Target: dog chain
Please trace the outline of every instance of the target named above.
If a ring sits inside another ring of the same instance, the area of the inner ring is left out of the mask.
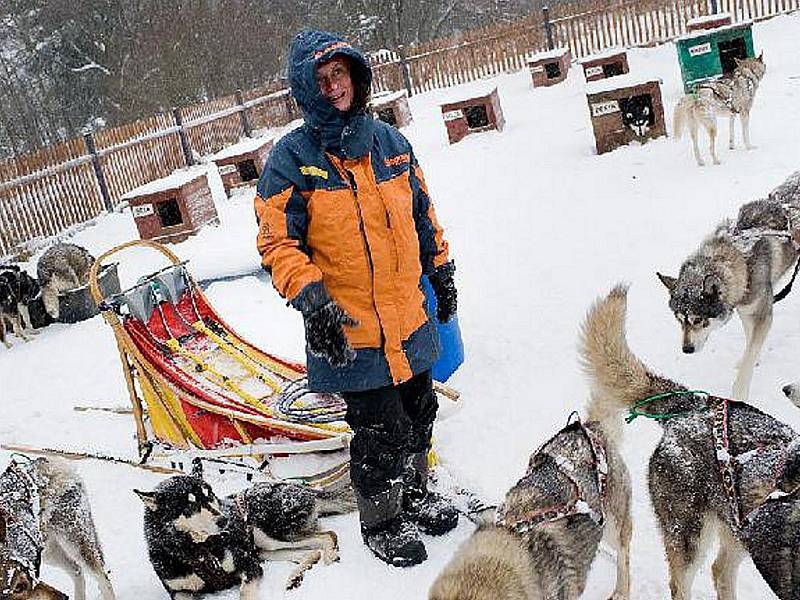
[[[741,528],[741,511],[734,480],[733,462],[731,457],[728,431],[729,399],[710,396],[709,400],[712,404],[713,418],[712,430],[717,460],[722,481],[722,485],[730,506],[732,519],[737,528]]]

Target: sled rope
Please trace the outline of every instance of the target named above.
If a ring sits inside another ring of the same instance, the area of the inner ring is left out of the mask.
[[[686,415],[700,411],[696,410],[689,410],[667,413],[653,413],[637,410],[641,407],[646,406],[660,399],[678,396],[687,396],[696,395],[705,396],[706,400],[711,397],[709,393],[701,390],[675,390],[650,396],[639,401],[629,408],[628,415],[624,420],[628,425],[638,417],[644,417],[659,421]]]

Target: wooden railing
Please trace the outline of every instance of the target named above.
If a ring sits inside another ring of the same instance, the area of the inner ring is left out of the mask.
[[[191,153],[208,154],[238,141],[240,137],[260,128],[282,126],[300,115],[290,94],[277,83],[100,131],[0,163],[0,257],[7,255],[20,245],[40,237],[53,235],[114,208],[123,194],[144,183],[162,177],[191,161]],[[576,58],[614,47],[646,46],[664,42],[685,33],[688,19],[719,11],[731,13],[735,21],[756,20],[800,9],[800,0],[567,0],[559,2],[552,10],[507,24],[481,28],[427,43],[371,55],[374,91],[409,89],[413,94],[524,68],[529,54],[548,48],[548,30],[554,46],[568,46]]]

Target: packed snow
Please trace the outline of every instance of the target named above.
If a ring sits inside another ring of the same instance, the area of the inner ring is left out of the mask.
[[[409,98],[414,123],[403,130],[413,143],[456,261],[460,324],[468,358],[448,383],[462,392],[463,408],[436,427],[436,447],[453,476],[496,502],[524,472],[530,453],[565,423],[571,411],[584,405],[588,390],[575,356],[578,327],[590,303],[620,280],[630,282],[628,333],[633,350],[655,369],[691,387],[727,396],[745,340],[737,318],[714,334],[701,354],[682,355],[677,323],[667,307],[667,293],[654,271],[675,275],[681,262],[723,218],[733,216],[740,204],[764,196],[800,166],[800,13],[754,25],[756,51],[763,49],[767,68],[750,121],[755,151],[738,150],[720,150],[721,166],[696,167],[688,140],[662,138],[599,156],[595,153],[581,66],[573,64],[567,80],[557,86],[533,89],[528,70]],[[127,394],[111,329],[99,316],[76,325],[51,324],[28,344],[11,337],[13,349],[0,348],[1,443],[86,450],[121,456],[135,456],[134,423],[129,415],[74,411],[74,406],[126,406]],[[259,346],[294,359],[303,359],[303,330],[300,316],[284,303],[258,268],[251,187],[217,203],[221,223],[171,248],[205,284],[211,301],[229,324]],[[360,541],[356,514],[323,520],[340,536],[341,562],[312,569],[298,591],[282,590],[290,565],[269,564],[261,598],[392,599],[424,598],[433,579],[474,527],[465,519],[449,536],[427,540],[429,561],[411,570],[397,570],[374,559]],[[148,562],[142,531],[143,506],[131,489],[152,489],[164,476],[123,465],[87,460],[74,463],[86,482],[113,583],[120,599],[167,597]],[[631,558],[633,599],[652,600],[669,596],[666,562],[646,490],[646,464],[661,429],[640,418],[625,428],[624,454],[634,481],[634,531]],[[750,402],[800,430],[800,411],[781,394],[781,386],[800,378],[800,291],[776,306],[774,323],[754,376]],[[439,105],[454,96],[466,96],[497,85],[506,123],[504,131],[472,135],[449,146]],[[668,111],[683,93],[675,48],[668,44],[656,48],[628,50],[631,73],[657,73]],[[138,235],[129,210],[105,216],[68,238],[97,254]],[[584,600],[608,599],[614,584],[614,555],[603,551],[596,558]],[[137,250],[120,257],[123,287],[165,264],[153,251]],[[737,586],[740,598],[772,598],[749,558],[742,563]],[[710,576],[710,555],[696,577],[692,598],[699,600],[716,598]],[[45,579],[71,594],[69,577],[46,566]],[[235,589],[214,598],[238,598]],[[0,468],[11,455],[1,453]],[[91,599],[100,593],[90,584]],[[35,273],[35,256],[27,268]]]

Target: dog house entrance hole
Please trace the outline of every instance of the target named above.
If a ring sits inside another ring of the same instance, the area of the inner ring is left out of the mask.
[[[396,127],[397,125],[397,121],[395,115],[395,111],[391,108],[384,108],[377,111],[379,120]]]
[[[560,66],[558,62],[550,62],[544,64],[545,72],[548,79],[553,79],[557,78],[561,76],[561,71]]]
[[[471,129],[475,129],[485,127],[489,125],[489,121],[486,106],[482,105],[468,106],[464,109],[468,126]]]
[[[603,73],[605,78],[612,77],[624,74],[623,66],[621,62],[614,62],[612,63],[607,63],[602,65]]]
[[[157,209],[162,228],[163,227],[169,227],[179,225],[183,223],[183,219],[177,199],[178,198],[171,198],[158,204]]]
[[[747,52],[745,40],[742,36],[729,40],[718,42],[719,53],[723,74],[730,74],[735,70],[736,66],[735,59],[743,60],[747,58]]]
[[[240,177],[242,181],[250,181],[258,179],[259,175],[256,168],[255,163],[253,159],[248,159],[237,162],[236,164]]]

